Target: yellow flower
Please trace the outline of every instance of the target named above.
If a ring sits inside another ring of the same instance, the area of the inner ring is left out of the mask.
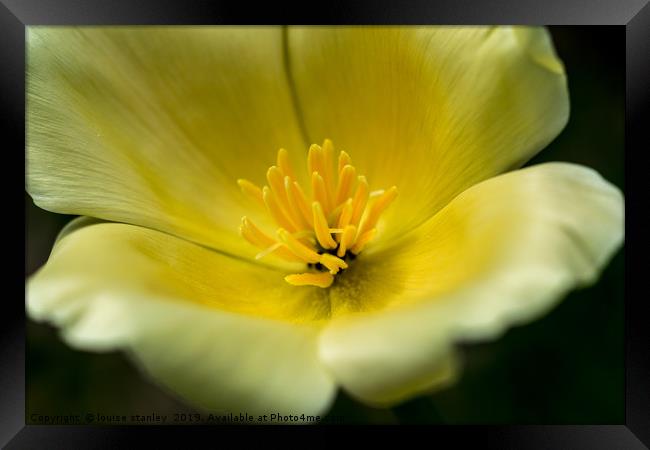
[[[514,171],[552,140],[568,122],[569,104],[564,69],[544,28],[483,27],[316,27],[28,28],[27,189],[37,205],[53,212],[82,215],[62,231],[47,263],[27,284],[27,309],[30,317],[59,325],[66,341],[76,348],[97,351],[123,349],[151,376],[201,408],[239,413],[324,414],[339,388],[370,405],[389,405],[452,382],[457,371],[454,342],[494,338],[511,325],[529,321],[547,312],[569,289],[591,283],[623,240],[623,200],[619,191],[589,168],[556,162]]]

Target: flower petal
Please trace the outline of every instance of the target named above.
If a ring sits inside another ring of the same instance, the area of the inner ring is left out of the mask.
[[[328,136],[338,147],[348,152],[359,172],[366,175],[373,190],[397,185],[400,196],[383,217],[385,238],[376,243],[385,242],[425,221],[457,195],[474,184],[520,165],[549,143],[567,123],[569,110],[566,80],[562,64],[556,56],[548,32],[542,28],[516,27],[310,27],[289,29],[290,66],[309,139],[318,142]]]
[[[236,235],[242,215],[254,215],[257,206],[239,191],[238,177],[261,183],[280,146],[291,150],[296,163],[305,164],[305,148],[294,113],[283,58],[282,31],[280,27],[28,27],[27,188],[38,207],[60,213],[86,215],[162,230],[227,252],[252,256],[258,251]]]
[[[622,243],[624,230],[623,200],[620,191],[590,169],[572,164],[549,163],[516,171],[485,181],[465,191],[431,219],[395,245],[356,262],[366,264],[352,288],[344,282],[330,294],[332,304],[354,303],[358,299],[382,301],[383,311],[335,319],[324,331],[320,343],[321,356],[342,385],[355,396],[371,403],[391,404],[432,386],[427,380],[440,377],[441,368],[449,366],[454,341],[495,338],[509,326],[526,322],[547,313],[570,289],[594,282],[600,270]]]
[[[124,224],[102,223],[82,227],[74,226],[58,241],[48,262],[28,283],[27,311],[32,319],[51,322],[62,329],[64,339],[75,348],[96,351],[119,349],[127,350],[154,378],[192,403],[207,410],[255,414],[318,414],[328,408],[336,390],[335,384],[317,357],[318,326],[290,322],[311,321],[327,305],[319,288],[297,290],[284,282],[280,273],[225,256],[205,248],[157,231]],[[285,320],[254,317],[254,313]]]

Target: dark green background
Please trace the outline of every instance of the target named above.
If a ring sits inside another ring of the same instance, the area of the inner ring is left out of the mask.
[[[344,423],[523,423],[589,424],[624,423],[624,258],[621,250],[608,266],[595,286],[572,293],[546,317],[527,325],[513,328],[495,342],[462,346],[464,369],[457,385],[435,394],[414,399],[389,410],[370,409],[340,393],[329,417]],[[556,48],[567,69],[571,102],[571,116],[567,127],[551,145],[532,160],[528,165],[549,161],[568,161],[590,166],[620,188],[624,189],[624,27],[586,27],[550,27]],[[193,410],[139,374],[126,357],[120,353],[98,354],[74,351],[61,342],[55,329],[29,321],[27,325],[27,359],[26,376],[27,422],[32,423],[32,413],[53,415],[94,413],[127,415],[160,413],[170,415]],[[31,274],[45,262],[57,233],[72,217],[53,214],[36,208],[26,194],[27,247],[26,275]]]

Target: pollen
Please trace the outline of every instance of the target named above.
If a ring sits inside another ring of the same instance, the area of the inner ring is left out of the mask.
[[[267,184],[260,187],[248,180],[242,179],[237,180],[242,192],[253,199],[273,220],[277,226],[275,232],[268,233],[260,229],[246,216],[241,219],[240,232],[243,238],[260,250],[254,258],[259,259],[272,255],[288,261],[305,264],[305,272],[286,275],[285,282],[295,286],[313,286],[327,288],[333,284],[336,276],[346,270],[351,262],[366,248],[377,234],[377,225],[381,215],[396,198],[398,189],[394,186],[386,190],[370,191],[368,182],[364,176],[358,174],[348,153],[341,151],[336,161],[333,143],[327,138],[321,146],[314,144],[310,147],[307,159],[308,185],[306,190],[300,185],[290,164],[288,152],[283,148],[278,151],[277,162],[267,170],[266,177]]]

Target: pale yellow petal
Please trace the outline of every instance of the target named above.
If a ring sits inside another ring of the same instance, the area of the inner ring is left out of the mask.
[[[549,143],[561,130],[568,120],[569,106],[566,82],[562,64],[555,54],[548,32],[544,28],[519,27],[289,27],[290,66],[309,140],[317,142],[328,136],[338,148],[350,153],[357,172],[366,176],[372,190],[397,186],[401,195],[381,219],[378,236],[373,245],[380,245],[425,221],[461,192],[478,182],[520,165]]]
[[[238,236],[238,224],[243,215],[252,216],[259,225],[267,218],[258,202],[241,192],[236,180],[245,179],[259,186],[280,147],[287,148],[296,168],[304,166],[306,146],[299,132],[284,68],[281,27],[27,27],[27,189],[38,206],[55,212],[82,215],[135,224],[164,231],[228,252],[253,257],[257,250]]]
[[[334,319],[321,337],[321,356],[337,378],[351,394],[367,402],[384,405],[394,403],[435,385],[432,380],[447,381],[453,376],[453,342],[495,338],[510,326],[524,323],[545,314],[571,289],[594,282],[600,271],[622,243],[624,231],[624,204],[620,191],[590,169],[572,164],[550,163],[512,172],[483,182],[465,191],[427,222],[393,246],[371,254],[362,254],[329,291]],[[371,311],[366,314],[348,314],[355,311]]]
[[[56,245],[48,262],[29,282],[27,289],[27,311],[31,319],[50,322],[61,328],[65,340],[76,348],[94,351],[125,350],[156,380],[199,408],[214,411],[256,414],[319,414],[327,409],[335,393],[335,383],[317,359],[317,328],[312,321],[329,313],[321,288],[309,286],[298,289],[285,282],[282,273],[228,257],[205,248],[157,231],[124,224],[102,223],[96,225],[70,227]]]

